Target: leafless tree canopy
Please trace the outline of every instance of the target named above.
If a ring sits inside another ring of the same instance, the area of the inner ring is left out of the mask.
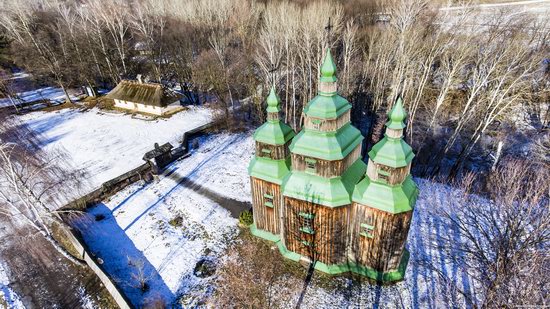
[[[510,132],[536,137],[541,141],[547,140],[549,120],[548,61],[543,59],[548,52],[549,27],[546,20],[502,9],[490,15],[474,10],[448,10],[437,5],[446,1],[406,0],[362,2],[358,1],[341,2],[326,0],[299,1],[213,0],[95,0],[73,1],[47,0],[13,0],[0,5],[0,29],[10,43],[15,64],[64,88],[84,85],[110,87],[122,79],[142,74],[150,79],[180,86],[190,101],[197,101],[196,93],[205,93],[204,100],[215,101],[226,126],[240,126],[244,123],[264,120],[263,100],[270,85],[275,84],[281,96],[285,121],[298,130],[302,125],[302,109],[316,94],[318,70],[325,49],[330,46],[337,57],[340,92],[354,105],[353,122],[376,142],[376,124],[382,123],[397,94],[402,94],[409,114],[407,137],[418,152],[416,172],[427,174],[459,174],[467,163],[492,165],[489,155],[495,156],[495,145],[502,142],[503,156],[519,154],[519,146]],[[548,167],[548,157],[534,156]],[[540,143],[531,147],[534,153],[540,150]]]
[[[434,210],[434,216],[443,218],[451,229],[442,235],[434,235],[433,244],[446,255],[448,259],[462,268],[474,279],[477,300],[469,295],[472,304],[479,304],[483,307],[496,308],[519,306],[548,305],[548,289],[550,260],[548,253],[550,242],[550,186],[547,180],[550,175],[548,170],[540,170],[527,163],[518,160],[507,162],[490,175],[488,185],[488,196],[484,197],[474,194],[476,178],[472,175],[463,178],[458,184],[461,193],[450,196],[445,200],[445,204]],[[449,283],[453,283],[452,278],[443,278]]]

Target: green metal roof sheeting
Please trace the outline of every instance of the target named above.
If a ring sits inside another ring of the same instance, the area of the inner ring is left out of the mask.
[[[334,119],[338,117],[347,111],[352,107],[350,103],[344,98],[337,94],[329,95],[319,94],[308,103],[304,110],[304,112],[307,116],[324,119]]]
[[[405,128],[405,126],[404,121],[406,117],[406,113],[403,106],[402,98],[399,96],[396,101],[389,115],[389,121],[385,124],[388,128],[397,130]]]
[[[395,168],[403,167],[408,165],[412,160],[414,158],[414,154],[411,147],[401,138],[392,138],[385,136],[382,140],[373,146],[371,150],[368,154],[371,160],[377,163]]]
[[[250,163],[248,170],[250,176],[264,180],[270,182],[277,184],[282,184],[284,179],[288,174],[290,170],[291,163],[290,158],[283,160],[274,160],[267,158],[258,157],[254,157]]]
[[[353,201],[367,206],[394,214],[405,212],[413,209],[418,194],[418,190],[416,185],[409,175],[401,185],[392,186],[387,184],[372,181],[369,177],[366,177],[356,185],[353,195]]]
[[[337,131],[333,132],[323,132],[312,130],[304,129],[295,137],[290,146],[291,153],[327,160],[339,160],[344,158],[359,145],[362,141],[364,139],[359,130],[348,123]]]
[[[336,77],[336,71],[337,69],[332,57],[330,50],[330,48],[327,48],[326,55],[322,65],[320,69],[321,74],[320,81],[325,82],[336,82],[337,78]]]
[[[268,121],[261,126],[255,131],[254,135],[254,139],[259,142],[274,145],[283,145],[295,136],[295,132],[289,126],[282,122],[278,121]]]
[[[279,101],[280,101],[277,95],[276,94],[274,86],[272,86],[272,87],[266,101],[267,101],[267,112],[271,112],[275,113],[279,112]]]
[[[341,177],[327,178],[322,177],[304,172],[292,171],[290,175],[283,185],[283,195],[301,200],[307,201],[331,207],[336,207],[351,204],[351,195],[355,185],[363,176],[366,170],[366,164],[360,159],[353,163]]]

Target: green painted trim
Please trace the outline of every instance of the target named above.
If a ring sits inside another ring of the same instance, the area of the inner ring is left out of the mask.
[[[274,145],[284,145],[295,136],[295,133],[291,127],[282,122],[278,121],[267,121],[258,128],[255,132],[253,136],[255,141],[267,144]]]
[[[323,93],[321,92],[315,97],[305,106],[304,111],[305,114],[310,117],[317,118],[325,120],[337,118],[352,108],[351,104],[343,97],[335,93]]]
[[[250,230],[251,234],[255,236],[272,242],[276,242],[280,241],[280,236],[278,235],[276,235],[264,230],[258,229],[255,224],[253,224],[250,226]]]
[[[365,276],[377,281],[386,283],[399,281],[403,280],[405,275],[410,255],[407,249],[405,249],[402,256],[400,263],[397,270],[383,273],[368,267],[359,265],[355,263],[350,263],[350,271],[351,271],[357,274]]]
[[[336,71],[337,69],[331,54],[330,49],[331,48],[327,48],[325,57],[322,65],[320,69],[321,77],[320,76],[320,81],[325,82],[336,82],[337,78],[336,77]]]
[[[395,168],[405,167],[412,161],[415,156],[411,147],[401,138],[393,138],[389,137],[385,134],[384,138],[373,146],[371,150],[368,154],[369,157],[373,162]]]
[[[274,206],[272,202],[265,202],[264,205],[270,208],[274,208]]]
[[[269,158],[259,157],[254,157],[251,161],[248,170],[250,176],[253,177],[270,182],[281,185],[286,177],[290,172],[291,161],[290,157],[283,160],[273,160]]]
[[[387,283],[403,280],[405,275],[410,255],[407,249],[405,249],[402,256],[398,270],[384,273],[379,272],[371,268],[351,262],[339,264],[334,264],[328,265],[319,261],[315,263],[315,269],[322,272],[332,275],[336,275],[351,272],[364,276],[365,276],[377,281]],[[269,241],[274,242],[277,246],[281,255],[286,258],[295,262],[299,262],[302,256],[289,250],[283,245],[279,235],[275,235],[269,232],[257,229],[255,224],[251,224],[250,230],[253,235]]]
[[[376,181],[372,181],[368,176],[361,180],[355,187],[352,198],[354,202],[390,213],[395,214],[410,211],[414,208],[418,194],[418,188],[409,174],[402,184],[393,186]]]
[[[312,228],[305,226],[307,227],[300,227],[300,231],[305,233],[307,234],[314,235],[315,233],[315,232]]]
[[[349,122],[336,131],[324,132],[305,128],[293,139],[289,148],[292,153],[314,158],[326,160],[330,161],[343,159],[357,147],[359,146],[364,138],[359,130],[350,124]]]
[[[341,177],[324,178],[320,176],[298,171],[292,171],[284,182],[282,190],[284,196],[315,203],[330,207],[337,207],[346,206],[351,204],[351,198],[355,185],[363,176],[366,170],[366,165],[359,157],[344,173]]]
[[[300,212],[299,215],[301,217],[311,220],[315,218],[315,214],[309,213]]]
[[[273,199],[274,197],[275,196],[265,193],[264,196],[264,198]]]

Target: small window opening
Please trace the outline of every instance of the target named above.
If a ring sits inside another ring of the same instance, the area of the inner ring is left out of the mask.
[[[264,204],[265,206],[270,208],[274,208],[273,199],[274,199],[273,195],[266,193],[264,195]]]

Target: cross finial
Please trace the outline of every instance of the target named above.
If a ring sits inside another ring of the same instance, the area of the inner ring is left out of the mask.
[[[327,41],[330,41],[331,37],[331,32],[333,28],[333,26],[331,22],[331,17],[329,17],[327,25],[326,24],[325,29],[327,33]],[[329,45],[330,47],[330,42]]]

